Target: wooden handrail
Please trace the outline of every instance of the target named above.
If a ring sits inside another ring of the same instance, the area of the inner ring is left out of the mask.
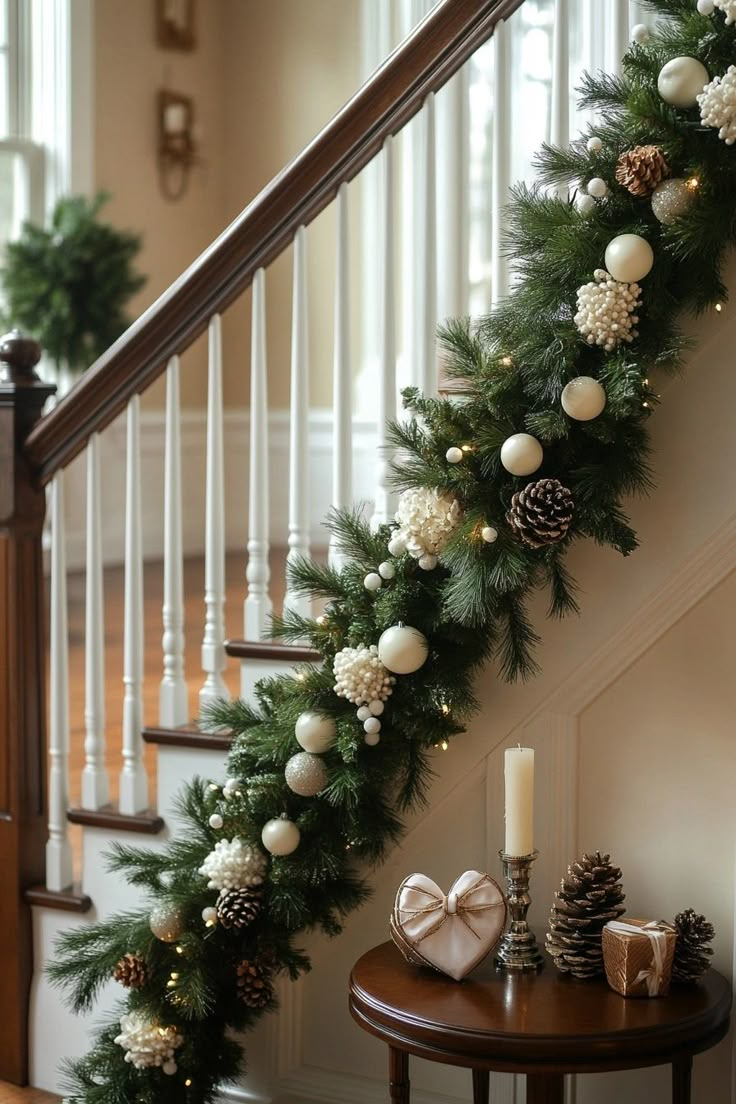
[[[524,0],[442,0],[297,158],[290,163],[160,298],[98,359],[54,410],[31,432],[24,451],[38,484],[46,483],[58,469],[66,466],[85,446],[90,436],[106,427],[121,412],[134,394],[144,392],[163,371],[170,356],[182,352],[206,327],[212,315],[224,310],[250,283],[256,270],[271,263],[290,243],[298,227],[309,224],[331,201],[342,183],[350,180],[379,152],[386,138],[397,133],[420,109],[427,95],[440,89],[491,34],[497,24],[519,8]]]

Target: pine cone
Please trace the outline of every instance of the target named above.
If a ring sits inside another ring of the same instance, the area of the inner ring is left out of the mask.
[[[598,852],[586,855],[568,867],[567,877],[561,881],[561,889],[556,893],[549,920],[549,930],[546,936],[546,949],[553,959],[557,968],[578,978],[589,978],[603,973],[602,930],[607,922],[616,919],[625,912],[621,882],[621,870],[610,863],[610,856]]]
[[[261,959],[249,960],[245,959],[236,967],[238,996],[242,1003],[253,1009],[261,1009],[271,1002],[273,996],[271,963],[267,960]]]
[[[662,181],[670,176],[670,168],[661,149],[654,145],[641,145],[622,153],[618,159],[615,175],[617,182],[627,189],[632,195],[639,197],[649,196]]]
[[[148,980],[149,974],[147,964],[141,955],[129,953],[119,960],[114,968],[113,978],[127,988],[138,989],[145,985]]]
[[[223,928],[243,928],[253,921],[260,911],[263,893],[262,887],[257,886],[229,890],[225,889],[221,890],[216,904],[218,919]]]
[[[676,915],[674,925],[677,932],[673,966],[673,981],[684,983],[694,983],[710,968],[710,959],[714,952],[708,944],[713,940],[715,933],[713,925],[709,923],[703,915],[696,914],[693,909],[688,909]]]
[[[540,548],[560,541],[565,537],[573,515],[574,504],[571,492],[559,480],[552,478],[544,478],[531,483],[513,495],[507,521],[515,533],[528,545],[533,548]]]

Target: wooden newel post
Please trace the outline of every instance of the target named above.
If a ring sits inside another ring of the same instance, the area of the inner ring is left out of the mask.
[[[46,833],[45,665],[44,656],[44,592],[42,558],[42,532],[45,510],[45,492],[33,484],[22,446],[30,430],[40,417],[43,405],[56,388],[41,381],[35,370],[42,351],[37,343],[15,331],[0,338],[0,857],[0,1006],[3,1022],[0,1031],[0,1080],[25,1085],[28,1071],[28,1008],[32,971],[32,920],[30,908],[23,903],[23,891],[45,879],[44,856]]]

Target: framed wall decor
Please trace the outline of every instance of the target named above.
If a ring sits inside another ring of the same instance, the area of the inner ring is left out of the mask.
[[[156,0],[156,37],[158,46],[162,48],[186,51],[194,50],[196,46],[195,27],[195,0]]]

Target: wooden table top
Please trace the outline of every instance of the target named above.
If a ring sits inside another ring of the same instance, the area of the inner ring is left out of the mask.
[[[608,987],[604,978],[581,982],[557,971],[550,962],[539,974],[497,973],[491,957],[460,984],[431,970],[409,965],[390,941],[367,952],[355,965],[350,980],[350,1012],[362,1027],[395,1047],[439,1062],[494,1070],[591,1071],[653,1065],[671,1061],[674,1055],[695,1054],[717,1043],[728,1031],[732,987],[722,976],[712,970],[695,986],[675,986],[666,998],[623,998]]]

